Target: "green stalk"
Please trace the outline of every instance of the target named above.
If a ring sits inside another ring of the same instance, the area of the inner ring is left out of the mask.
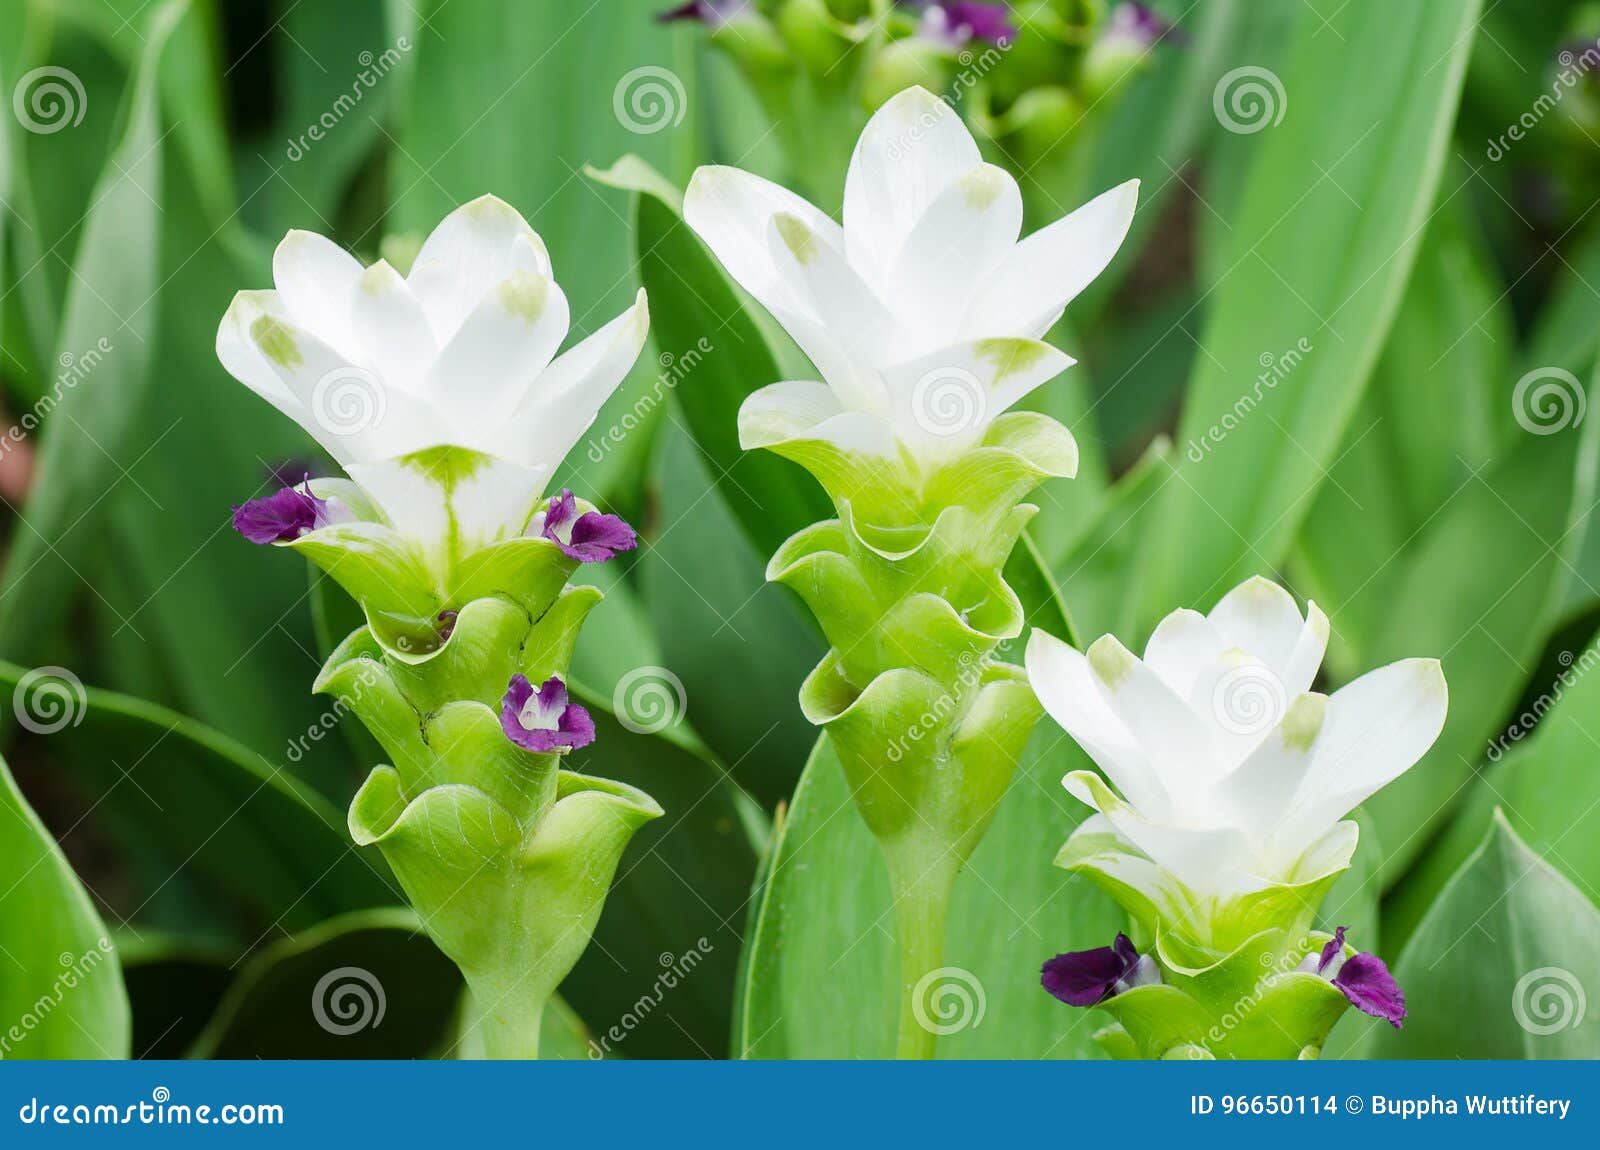
[[[921,985],[926,976],[942,967],[950,900],[959,866],[937,864],[905,878],[905,868],[890,864],[891,886],[894,893],[894,919],[900,958],[899,1018],[895,1058],[902,1060],[932,1060],[936,1055],[938,1033],[925,1024],[928,1019],[928,988]]]

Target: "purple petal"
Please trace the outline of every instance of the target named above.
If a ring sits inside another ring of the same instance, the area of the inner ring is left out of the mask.
[[[655,18],[658,23],[668,23],[677,21],[690,20],[706,23],[707,15],[703,8],[702,0],[690,0],[677,7],[657,13]]]
[[[714,28],[720,27],[746,8],[749,0],[689,0],[677,7],[658,13],[655,20],[659,23],[692,20]]]
[[[1048,993],[1067,1004],[1077,1006],[1093,1006],[1118,993],[1118,985],[1138,970],[1140,959],[1130,940],[1120,932],[1113,946],[1060,954],[1045,963],[1041,970],[1041,983]]]
[[[516,674],[511,677],[502,703],[501,722],[503,731],[514,744],[536,753],[560,752],[585,746],[594,741],[595,731],[592,719],[583,707],[569,703],[567,688],[559,677],[553,676],[545,681],[536,692],[531,683],[524,675]]]
[[[262,544],[291,541],[325,523],[327,504],[302,488],[286,487],[272,495],[251,501],[233,509],[233,527],[251,543]]]
[[[1321,974],[1343,953],[1344,943],[1347,927],[1341,926],[1336,929],[1332,939],[1325,945],[1320,954],[1316,968],[1316,973]]]
[[[580,517],[571,532],[569,543],[559,544],[566,555],[581,562],[602,562],[610,559],[620,552],[637,548],[637,537],[632,528],[618,516],[590,511]]]
[[[950,23],[956,30],[976,39],[997,43],[1008,41],[1016,35],[1016,27],[1011,23],[1009,7],[1005,4],[957,1],[940,4],[949,17]]]
[[[559,495],[551,499],[545,510],[543,533],[547,538],[557,538],[555,533],[572,525],[576,516],[576,499],[571,489],[564,488]]]
[[[1373,954],[1362,952],[1347,959],[1332,981],[1358,1009],[1370,1015],[1386,1020],[1398,1030],[1407,1013],[1404,994],[1382,960]]]
[[[546,507],[541,535],[556,543],[565,555],[574,560],[587,563],[608,561],[619,552],[637,547],[637,537],[632,528],[619,517],[592,511],[577,516],[576,500],[569,488],[559,494]]]
[[[438,637],[441,645],[449,640],[457,623],[459,615],[458,611],[446,609],[437,615]]]

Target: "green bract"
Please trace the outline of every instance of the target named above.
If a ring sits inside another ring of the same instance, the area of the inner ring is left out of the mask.
[[[370,623],[349,636],[327,660],[314,689],[336,696],[377,738],[391,762],[374,768],[350,806],[349,827],[358,844],[379,846],[435,943],[460,967],[471,989],[484,1048],[493,1057],[535,1057],[543,1006],[587,945],[620,857],[637,827],[663,813],[651,797],[630,786],[560,770],[560,753],[533,753],[510,741],[501,725],[500,701],[513,674],[536,683],[566,673],[581,624],[602,594],[593,587],[564,585],[575,564],[545,539],[516,538],[464,556],[427,582],[385,584],[364,544],[328,527],[296,543],[359,599]],[[437,626],[439,611],[457,612],[447,631]],[[396,625],[404,604],[412,629]],[[404,543],[384,541],[399,556]],[[346,568],[343,555],[361,557]]]
[[[1349,1004],[1344,994],[1321,975],[1296,969],[1304,959],[1320,950],[1332,937],[1273,928],[1258,933],[1224,955],[1195,949],[1172,937],[1158,937],[1154,949],[1162,967],[1163,982],[1125,990],[1101,1004],[1117,1021],[1094,1036],[1112,1058],[1230,1058],[1275,1059],[1316,1058],[1327,1035]]]
[[[1072,475],[1077,451],[1067,430],[1041,414],[1017,413],[996,419],[980,445],[929,470],[907,453],[895,460],[843,450],[825,440],[785,440],[771,448],[807,466],[832,496],[840,517],[807,527],[787,541],[768,564],[768,577],[794,589],[813,612],[832,646],[800,689],[802,710],[833,741],[859,811],[883,850],[889,869],[904,956],[902,1008],[910,1013],[914,983],[938,964],[951,885],[994,815],[1040,712],[1022,669],[994,658],[998,647],[1021,634],[1025,621],[1021,603],[1000,572],[1036,507],[1016,502],[1044,477]],[[901,1054],[926,1053],[935,1037],[913,1019],[902,1019]]]

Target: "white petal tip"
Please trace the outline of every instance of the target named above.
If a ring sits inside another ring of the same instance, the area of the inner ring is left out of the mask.
[[[1095,641],[1085,654],[1095,676],[1106,686],[1114,690],[1124,681],[1133,670],[1137,660],[1129,650],[1114,636],[1108,634]]]

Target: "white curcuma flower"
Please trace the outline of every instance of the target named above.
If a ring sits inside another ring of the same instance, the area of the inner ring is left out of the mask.
[[[1233,907],[1250,929],[1259,929],[1261,908],[1293,908],[1296,898],[1273,902],[1273,892],[1312,891],[1349,865],[1359,828],[1343,816],[1420,760],[1442,730],[1447,708],[1447,687],[1437,659],[1407,659],[1368,673],[1328,696],[1311,690],[1329,638],[1328,618],[1311,602],[1303,618],[1291,594],[1259,576],[1235,588],[1207,615],[1183,609],[1168,615],[1153,632],[1141,661],[1109,634],[1081,653],[1046,633],[1034,631],[1025,656],[1029,677],[1043,706],[1106,774],[1075,770],[1062,781],[1070,793],[1098,811],[1076,830],[1057,862],[1092,872],[1147,917],[1181,925],[1204,938]]]
[[[484,196],[451,212],[426,239],[406,277],[382,259],[366,268],[335,242],[310,232],[290,231],[272,259],[276,290],[238,292],[219,328],[216,354],[230,373],[304,428],[336,459],[402,535],[427,541],[452,535],[471,545],[520,534],[550,476],[631,368],[647,335],[648,313],[643,290],[631,309],[558,356],[569,329],[569,304],[555,280],[544,243],[517,211],[497,197]]]
[[[1042,341],[1067,304],[1105,268],[1125,238],[1134,211],[1138,181],[1128,181],[1018,243],[1024,210],[1018,184],[1005,170],[982,161],[977,144],[957,113],[923,88],[909,88],[890,99],[868,122],[848,167],[842,224],[782,187],[736,168],[701,167],[685,192],[684,217],[736,280],[768,309],[814,363],[826,382],[789,381],[769,386],[748,396],[739,414],[740,443],[747,448],[822,440],[846,451],[933,464],[978,443],[993,420],[1074,361]]]

